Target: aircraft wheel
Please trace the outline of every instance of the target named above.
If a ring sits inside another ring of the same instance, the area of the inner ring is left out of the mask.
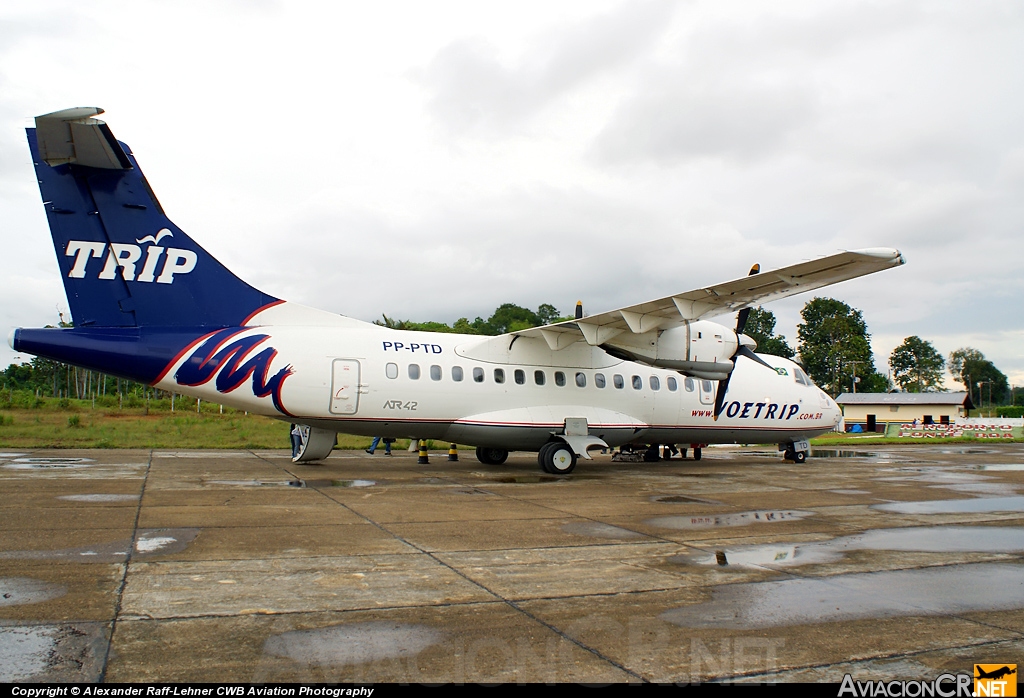
[[[792,460],[796,463],[801,464],[805,462],[807,458],[807,451],[795,451],[792,456]]]
[[[558,445],[557,442],[549,442],[540,447],[538,454],[538,462],[543,472],[548,473],[552,472],[548,469],[546,454],[549,449]]]
[[[509,453],[506,449],[479,447],[476,450],[476,456],[479,462],[486,465],[496,466],[502,464],[507,460]]]
[[[684,448],[680,448],[680,455],[682,460],[686,460],[687,459],[687,455],[688,449]]]
[[[699,447],[694,447],[693,450],[693,456],[695,461],[700,461],[702,456],[702,449]]]
[[[538,457],[544,471],[551,474],[569,474],[574,468],[577,461],[577,457],[572,448],[563,442],[552,442],[542,447]]]

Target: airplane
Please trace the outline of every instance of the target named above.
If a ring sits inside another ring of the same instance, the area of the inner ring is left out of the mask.
[[[1005,665],[998,669],[988,672],[981,669],[979,665],[975,665],[976,679],[988,679],[999,680],[1006,676],[1011,675],[1016,673],[1016,668],[1011,669],[1010,667]]]
[[[26,133],[74,325],[70,328],[17,328],[8,337],[13,349],[302,425],[303,436],[294,462],[321,462],[334,449],[337,433],[434,440],[475,446],[479,462],[500,466],[512,451],[536,451],[543,471],[567,475],[592,450],[656,444],[689,444],[699,459],[701,446],[720,443],[777,443],[787,459],[803,463],[809,451],[808,438],[831,430],[840,422],[840,408],[792,360],[755,353],[756,343],[742,332],[751,307],[906,263],[899,250],[882,248],[846,251],[760,274],[756,266],[747,277],[605,312],[496,336],[462,335],[395,330],[276,298],[239,279],[168,219],[128,146],[116,140],[97,107],[68,109],[39,116]],[[738,312],[735,328],[712,322],[709,318]]]

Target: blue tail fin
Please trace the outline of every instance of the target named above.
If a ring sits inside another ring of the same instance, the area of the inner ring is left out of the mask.
[[[28,129],[29,144],[75,327],[236,327],[262,307],[278,301],[241,281],[168,219],[127,145],[118,142],[104,122],[91,118],[103,110],[81,107],[36,117],[36,129]]]

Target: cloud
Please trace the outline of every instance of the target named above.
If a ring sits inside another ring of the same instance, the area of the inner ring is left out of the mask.
[[[515,58],[503,60],[498,47],[488,39],[480,36],[457,40],[441,49],[417,77],[430,93],[427,110],[445,130],[456,135],[481,135],[506,133],[528,120],[547,105],[586,81],[630,62],[646,51],[664,29],[675,4],[664,0],[626,3],[610,12],[562,26],[528,42]]]

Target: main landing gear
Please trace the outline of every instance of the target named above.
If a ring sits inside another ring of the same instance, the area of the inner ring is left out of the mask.
[[[497,448],[479,447],[476,450],[476,456],[479,462],[486,465],[496,466],[502,464],[507,460],[509,453],[507,450]]]
[[[538,454],[538,460],[542,470],[550,474],[562,475],[571,473],[577,464],[577,455],[569,445],[561,441],[553,441],[542,446]]]

